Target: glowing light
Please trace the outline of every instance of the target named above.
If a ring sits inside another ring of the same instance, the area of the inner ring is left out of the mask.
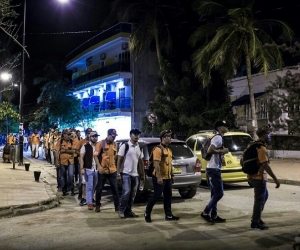
[[[61,3],[65,3],[69,2],[69,0],[57,0]]]
[[[6,81],[10,80],[12,78],[12,74],[6,73],[2,73],[0,76],[1,76],[1,80]]]

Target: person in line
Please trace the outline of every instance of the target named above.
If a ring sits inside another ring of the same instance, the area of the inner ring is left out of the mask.
[[[74,190],[74,156],[75,154],[79,154],[79,151],[73,143],[73,142],[70,138],[72,133],[68,130],[64,130],[62,139],[58,142],[57,143],[55,147],[55,156],[56,164],[60,169],[61,182],[61,186],[63,194],[61,195],[65,196],[69,194],[68,191],[71,191],[71,195],[73,196],[75,195]]]
[[[150,199],[147,204],[146,209],[144,216],[146,223],[152,223],[151,214],[152,210],[154,206],[163,193],[164,210],[165,214],[165,220],[173,220],[177,221],[180,217],[173,215],[171,208],[172,192],[172,184],[174,181],[173,177],[172,160],[172,152],[169,146],[171,143],[171,136],[172,132],[169,130],[163,130],[160,134],[160,147],[155,147],[152,152],[154,169],[152,174],[152,180],[154,191],[153,195]]]
[[[211,198],[209,202],[202,213],[201,212],[201,217],[208,222],[212,224],[215,223],[223,223],[227,220],[218,216],[217,208],[217,204],[224,194],[223,186],[223,182],[221,176],[221,172],[222,162],[225,154],[229,152],[228,148],[223,147],[223,137],[226,132],[228,132],[228,126],[225,121],[216,121],[213,127],[216,132],[217,132],[215,136],[211,139],[211,143],[208,149],[208,153],[212,155],[210,160],[207,165],[206,172],[207,177],[208,175],[209,181],[211,194]]]
[[[28,150],[28,136],[26,133],[23,138],[23,149],[26,153]]]
[[[107,137],[103,140],[98,142],[96,146],[96,150],[95,154],[99,157],[96,160],[98,166],[99,164],[98,171],[98,183],[96,189],[96,205],[95,212],[100,212],[102,192],[105,184],[108,179],[113,195],[114,202],[115,212],[119,212],[119,198],[117,182],[117,171],[115,161],[116,156],[117,158],[117,148],[115,142],[114,142],[117,135],[116,129],[109,129],[107,133]]]
[[[78,178],[80,177],[79,156],[80,155],[75,154],[74,157],[74,176],[75,180],[74,180],[77,185],[79,179]],[[79,139],[76,133],[76,130],[74,129],[70,129],[71,133],[72,133],[71,138],[72,139],[74,144],[76,144],[79,151],[80,151],[81,147],[80,142],[80,137]]]
[[[261,219],[261,215],[268,197],[267,185],[266,180],[267,182],[267,174],[269,174],[273,179],[276,185],[276,189],[280,187],[280,183],[273,172],[269,164],[269,160],[266,147],[262,146],[258,149],[258,163],[260,167],[257,173],[252,175],[248,175],[248,180],[250,184],[254,187],[254,201],[252,219],[251,224],[251,228],[263,230],[267,230],[269,228],[265,224]],[[266,145],[270,144],[270,139],[269,134],[271,133],[271,129],[268,127],[262,127],[257,130],[256,133],[258,137],[258,141]]]
[[[82,206],[86,205],[87,204],[86,197],[86,186],[85,175],[81,175],[81,173],[79,177],[78,190],[78,200],[80,200],[79,205]],[[89,136],[92,131],[92,129],[91,128],[87,128],[85,131],[85,137],[84,139],[80,139],[80,147],[81,149],[85,144],[89,142]],[[80,168],[80,163],[79,166]]]
[[[7,137],[6,142],[7,140],[7,145],[9,148],[10,153],[7,160],[8,164],[9,162],[10,164],[13,157],[13,145],[17,144],[16,143],[16,138],[13,134],[11,131]]]
[[[138,143],[139,137],[141,133],[138,129],[132,129],[130,132],[130,139],[127,143],[128,148],[126,153],[126,143],[123,143],[119,149],[118,155],[117,168],[117,179],[122,182],[122,195],[120,200],[119,215],[120,218],[130,217],[134,218],[139,217],[132,210],[132,205],[133,205],[139,183],[139,179],[138,166],[139,162],[141,162],[143,158],[143,153],[140,148]]]
[[[39,150],[40,138],[40,134],[39,136],[38,131],[39,130],[35,129],[33,135],[32,133],[30,137],[31,147],[31,154],[32,158],[38,159],[39,155]]]
[[[94,193],[98,179],[98,175],[96,162],[95,159],[98,155],[95,155],[95,147],[97,143],[98,139],[98,135],[96,131],[91,131],[89,137],[89,142],[82,146],[80,150],[80,173],[85,176],[86,190],[86,199],[88,206],[88,210],[92,210],[94,209],[94,205],[93,200]]]

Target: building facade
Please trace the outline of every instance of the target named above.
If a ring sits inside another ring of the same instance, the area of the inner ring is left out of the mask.
[[[90,39],[75,50],[70,53],[68,62],[66,66],[67,70],[72,71],[72,94],[82,101],[82,108],[97,113],[97,117],[93,123],[93,126],[101,136],[105,137],[107,129],[112,128],[116,129],[120,138],[128,137],[129,130],[134,127],[141,128],[142,124],[142,119],[149,113],[148,108],[148,103],[154,99],[155,92],[155,88],[161,85],[162,81],[159,77],[159,70],[157,62],[156,53],[146,49],[138,55],[132,55],[129,49],[132,24],[126,23],[118,23]]]

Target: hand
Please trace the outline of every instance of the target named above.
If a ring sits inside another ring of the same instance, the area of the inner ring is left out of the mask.
[[[163,181],[161,177],[157,177],[157,183],[161,185],[163,184]]]
[[[174,180],[174,176],[172,176],[171,179],[172,184],[176,183],[175,182]]]
[[[228,148],[223,148],[223,154],[227,154],[229,152]]]
[[[117,174],[117,178],[116,176],[117,180],[117,182],[121,185],[122,184],[122,180],[121,175]]]
[[[61,166],[59,165],[61,164],[57,163],[55,165],[57,168]]]
[[[105,173],[104,172],[104,170],[102,166],[98,167],[98,172],[101,174]]]
[[[276,183],[276,187],[274,188],[279,188],[280,186],[280,184],[278,180],[274,183]]]
[[[85,169],[84,168],[80,169],[81,176],[82,175],[86,174],[85,173]]]

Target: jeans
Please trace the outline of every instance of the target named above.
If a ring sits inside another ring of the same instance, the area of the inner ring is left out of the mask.
[[[39,154],[38,156],[39,152],[39,144],[32,144],[31,146],[32,154],[31,152],[32,157],[38,158]]]
[[[28,150],[28,143],[23,143],[23,151],[27,152]]]
[[[221,169],[209,168],[206,169],[206,174],[208,175],[210,183],[211,197],[211,198],[208,204],[204,210],[204,213],[208,214],[211,213],[211,217],[215,218],[217,215],[217,204],[219,200],[223,197],[224,193],[223,186],[223,182],[221,176]]]
[[[94,191],[96,187],[98,180],[98,171],[94,170],[96,171],[87,170],[86,168],[85,172],[86,188],[86,198],[87,204],[93,204],[93,201]]]
[[[61,178],[60,171],[60,167],[56,167],[57,182],[57,188],[61,188],[62,187],[61,184]]]
[[[60,166],[60,170],[61,180],[62,191],[65,192],[69,191],[74,192],[74,164],[64,165],[61,164]]]
[[[254,202],[253,209],[252,222],[255,223],[259,223],[261,219],[261,214],[263,210],[266,200],[266,182],[265,180],[261,180],[249,179],[250,184],[254,187]]]
[[[111,189],[113,194],[114,204],[116,210],[119,210],[119,198],[117,182],[117,172],[115,172],[111,174],[102,174],[98,173],[98,183],[96,189],[96,205],[100,205],[101,207],[101,197],[103,188],[107,180],[109,181]]]
[[[75,182],[79,181],[78,180],[78,176],[80,175],[79,171],[80,173],[79,164],[78,156],[77,156],[75,157],[74,158],[74,170]]]
[[[156,176],[152,176],[152,180],[154,191],[154,192],[148,203],[146,207],[146,212],[144,212],[148,215],[150,215],[154,206],[161,196],[163,193],[163,198],[165,215],[167,216],[171,216],[172,214],[171,208],[172,190],[172,180],[170,179],[163,179],[163,183],[162,185],[157,183],[157,178]]]
[[[139,182],[139,177],[137,176],[131,176],[127,174],[123,173],[121,174],[122,178],[122,195],[120,201],[120,206],[119,210],[120,212],[129,213],[132,211],[132,205],[133,205],[137,190]]]
[[[54,154],[54,150],[50,150],[50,160],[52,165],[56,164],[55,163]]]

